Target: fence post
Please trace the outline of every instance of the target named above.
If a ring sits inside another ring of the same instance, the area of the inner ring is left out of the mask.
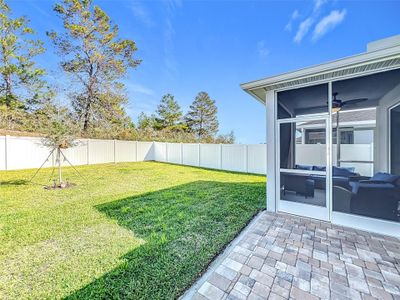
[[[200,156],[201,145],[202,144],[198,143],[198,165],[200,168],[201,164],[201,154]]]
[[[165,142],[165,148],[164,146],[165,150],[164,149],[165,152],[165,161],[168,162],[168,144],[169,143]]]
[[[90,144],[89,146],[90,142],[90,139],[87,139],[87,165],[91,164],[90,163],[90,159],[89,150]]]
[[[116,162],[116,141],[114,138],[113,142],[114,154],[114,165]]]
[[[180,146],[180,151],[181,151],[180,156],[181,160],[180,158],[180,164],[183,165],[183,144],[181,141]]]
[[[139,161],[138,160],[138,141],[136,141],[135,144],[135,162]]]
[[[157,161],[156,158],[156,145],[154,141],[152,141],[152,144],[150,149],[152,161]]]
[[[10,136],[6,135],[5,136],[5,158],[4,156],[5,160],[5,170],[8,170],[8,137]]]
[[[220,154],[219,165],[219,169],[222,170],[222,159],[223,153],[221,152],[223,152],[222,148],[222,144],[219,144],[220,148],[219,146],[220,150]]]
[[[248,173],[248,168],[249,170],[248,165],[248,145],[246,145],[248,144],[244,145],[245,149],[244,154],[245,152],[245,172]]]

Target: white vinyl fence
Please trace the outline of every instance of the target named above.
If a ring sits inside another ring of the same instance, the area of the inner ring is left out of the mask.
[[[173,163],[192,166],[224,170],[260,174],[266,174],[266,144],[253,145],[231,144],[198,144],[176,143],[166,143],[154,142],[154,160],[156,161]]]
[[[73,165],[87,165],[105,163],[121,162],[156,161],[209,168],[224,170],[262,174],[266,174],[266,145],[232,145],[210,144],[194,144],[147,142],[89,139],[82,139],[77,141],[77,146],[63,150],[64,154]],[[0,136],[0,170],[12,170],[34,168],[39,168],[44,162],[44,167],[51,167],[55,165],[55,153],[49,156],[51,149],[43,146],[41,138],[31,137]],[[68,165],[68,161],[63,161],[63,165]]]
[[[63,150],[63,152],[72,165],[84,165],[104,163],[123,162],[134,162],[139,161],[154,160],[153,149],[153,142],[147,142],[88,139],[79,139],[75,147],[70,148]],[[12,170],[34,168],[39,168],[44,162],[44,167],[51,167],[55,165],[56,154],[49,155],[52,150],[42,145],[42,139],[35,137],[26,137],[0,136],[0,170]],[[63,161],[63,165],[68,165],[68,161]]]
[[[242,144],[201,144],[179,143],[144,142],[112,140],[84,139],[78,141],[77,146],[64,150],[64,154],[73,165],[84,165],[104,163],[149,161],[151,160],[178,164],[216,169],[259,174],[266,174],[266,155],[267,148],[265,144],[246,145]],[[31,137],[0,136],[0,170],[11,170],[33,168],[38,168],[45,161],[45,167],[52,167],[55,163],[55,154],[49,156],[50,150],[42,145],[41,138]],[[325,145],[296,145],[296,164],[313,165],[321,166],[326,165]],[[353,145],[342,145],[341,156],[343,160],[354,160],[373,161],[373,144],[355,144]],[[373,164],[358,163],[340,164],[344,166],[354,166],[358,172],[364,175],[371,175],[373,171]],[[336,145],[333,149],[333,157],[336,158]],[[64,165],[69,164],[64,161]]]

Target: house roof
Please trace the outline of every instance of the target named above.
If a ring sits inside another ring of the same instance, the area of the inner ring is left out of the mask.
[[[374,127],[376,120],[376,108],[370,108],[368,109],[357,110],[345,111],[340,111],[340,127],[350,126],[355,127]],[[317,128],[325,122],[320,120],[313,121],[305,122],[297,126],[300,128],[307,128],[305,127],[313,128]],[[335,125],[335,118],[336,114],[333,115],[334,120],[333,122]]]
[[[320,83],[341,79],[359,74],[359,76],[367,74],[371,74],[400,68],[400,35],[369,43],[367,47],[367,52],[349,57],[305,68],[299,70],[257,80],[241,84],[241,88],[261,102],[265,104],[265,98],[267,90],[290,89],[302,86],[311,82]]]

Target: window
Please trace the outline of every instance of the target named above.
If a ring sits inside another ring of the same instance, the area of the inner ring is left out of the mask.
[[[400,177],[395,175],[400,175],[400,104],[390,110],[390,118],[383,117],[388,111],[389,105],[398,102],[399,95],[394,92],[400,85],[400,69],[362,77],[354,78],[332,83],[333,94],[336,98],[332,105],[338,113],[332,114],[332,124],[333,136],[338,128],[339,142],[333,144],[332,150],[333,158],[332,183],[332,208],[334,212],[338,212],[397,222],[400,222]],[[343,138],[350,126],[354,129],[351,144],[346,143]],[[390,127],[390,134],[378,134],[387,132]]]
[[[390,161],[391,173],[393,174],[400,175],[400,105],[399,105],[390,110],[390,138],[391,142],[390,151]]]

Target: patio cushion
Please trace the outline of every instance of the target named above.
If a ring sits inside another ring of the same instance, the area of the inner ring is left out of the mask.
[[[295,169],[304,170],[312,170],[313,168],[313,166],[303,165],[297,165],[296,164]]]
[[[350,170],[349,168],[339,167],[335,167],[334,165],[333,170],[333,176],[346,177],[356,176],[357,174],[351,171]]]
[[[324,166],[313,166],[313,170],[316,171],[326,171],[326,167]]]
[[[389,173],[378,172],[369,180],[377,182],[389,183],[394,184],[399,180],[400,176],[398,175],[389,174]]]

